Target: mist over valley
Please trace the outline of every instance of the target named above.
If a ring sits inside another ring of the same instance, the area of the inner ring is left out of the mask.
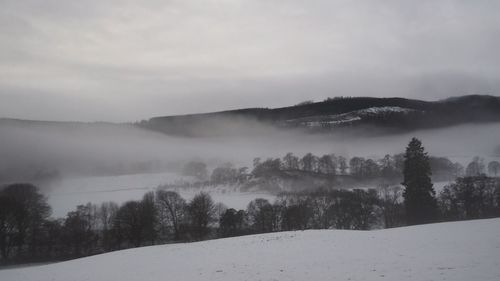
[[[198,180],[183,175],[183,166],[192,161],[206,163],[209,175],[215,168],[231,163],[234,167],[247,167],[251,173],[254,159],[280,158],[291,152],[299,157],[307,154],[320,155],[331,154],[347,158],[358,157],[381,159],[386,155],[395,155],[403,152],[409,139],[416,137],[422,140],[431,157],[445,157],[466,167],[477,155],[488,162],[499,158],[500,132],[500,123],[489,120],[478,123],[478,118],[458,122],[449,126],[423,129],[418,126],[395,130],[387,130],[387,126],[394,128],[393,115],[386,116],[387,106],[378,111],[368,104],[371,114],[367,119],[383,114],[376,124],[360,124],[324,128],[320,131],[299,127],[288,128],[265,121],[260,121],[249,115],[233,118],[227,113],[208,118],[208,123],[201,125],[203,115],[191,117],[189,121],[177,116],[176,126],[184,131],[163,131],[148,127],[146,123],[130,124],[33,121],[6,119],[0,120],[0,180],[4,184],[19,181],[36,183],[49,198],[57,215],[63,215],[77,205],[89,202],[98,203],[113,200],[119,202],[141,198],[143,194],[162,185],[181,191],[189,197],[197,191],[205,190],[213,194],[225,194],[224,203],[230,207],[241,208],[254,198],[267,194],[271,199],[281,189],[257,188],[242,193],[241,184],[210,184],[203,189],[185,185]],[[343,182],[333,184],[337,188],[376,187],[378,183]],[[308,104],[291,107],[299,111]],[[346,99],[355,105],[358,99]],[[310,116],[315,116],[317,112],[309,112]],[[183,127],[180,121],[187,121]],[[231,200],[238,202],[232,205]]]

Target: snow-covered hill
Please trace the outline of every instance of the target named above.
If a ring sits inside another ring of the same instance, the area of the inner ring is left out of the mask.
[[[156,246],[120,251],[76,260],[34,267],[0,270],[0,280],[10,281],[51,280],[57,281],[112,280],[139,280],[143,281],[156,280],[194,281],[203,280],[312,280],[316,281],[325,280],[422,280],[485,281],[500,280],[500,219],[435,224],[376,231],[315,230],[266,234],[193,243]]]

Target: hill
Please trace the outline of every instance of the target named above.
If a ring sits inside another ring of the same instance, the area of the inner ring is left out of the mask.
[[[354,128],[374,127],[380,129],[384,132],[406,132],[419,129],[437,128],[469,123],[500,122],[500,97],[475,95],[451,98],[434,102],[401,98],[377,98],[365,97],[328,99],[321,102],[300,104],[294,106],[271,109],[265,108],[252,108],[203,114],[157,117],[138,123],[141,127],[173,135],[186,135],[190,136],[231,134],[236,127],[247,127],[237,132],[245,131],[256,126],[256,122],[278,128],[296,128],[317,132],[350,131]]]
[[[61,122],[26,120],[0,118],[0,126],[12,126],[26,128],[62,129],[67,131],[71,131],[89,128],[97,128],[103,130],[112,127],[120,127],[133,125],[140,128],[175,136],[205,137],[236,135],[236,136],[253,135],[266,135],[281,129],[292,129],[304,131],[308,133],[330,133],[335,132],[346,133],[380,134],[405,133],[421,129],[443,128],[468,123],[477,123],[500,122],[500,97],[484,95],[471,95],[450,98],[438,101],[428,101],[400,98],[346,97],[328,99],[322,102],[306,103],[285,107],[271,109],[267,108],[249,108],[209,113],[155,117],[132,124],[125,123],[119,124],[100,122],[87,123],[83,122]]]
[[[18,281],[71,280],[77,281],[90,280],[122,280],[174,280],[178,281],[219,280],[375,280],[424,280],[483,281],[500,280],[500,219],[483,220],[425,225],[374,231],[315,230],[264,234],[185,244],[176,244],[139,248],[109,253],[71,261],[33,267],[0,270],[0,280]]]

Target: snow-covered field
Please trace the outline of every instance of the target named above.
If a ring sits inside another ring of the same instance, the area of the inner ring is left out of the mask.
[[[173,173],[152,173],[150,174],[141,174],[114,176],[96,177],[67,178],[60,181],[47,191],[48,201],[52,208],[53,212],[53,217],[64,217],[68,212],[74,210],[78,204],[85,204],[89,202],[96,204],[108,201],[112,201],[120,204],[130,200],[140,200],[146,192],[155,190],[159,186],[168,183],[172,184],[178,182],[193,180]],[[218,186],[216,187],[206,187],[202,189],[196,188],[178,188],[172,189],[180,194],[184,199],[189,200],[201,191],[208,192],[216,203],[222,203],[230,208],[241,209],[246,209],[249,202],[257,198],[263,198],[273,202],[277,196],[263,192],[239,192],[236,187],[226,186]],[[447,181],[445,182],[435,182],[434,187],[437,193],[441,191],[445,185],[451,183]],[[366,186],[366,188],[376,188],[373,186]]]
[[[78,204],[85,204],[89,202],[96,204],[108,201],[112,201],[120,204],[130,200],[140,200],[146,192],[155,190],[158,186],[169,183],[172,184],[183,181],[190,181],[190,178],[183,177],[173,173],[152,173],[150,174],[141,174],[114,176],[96,177],[66,178],[57,183],[47,191],[48,201],[53,210],[53,217],[64,217],[68,212],[74,210]],[[243,192],[239,192],[230,187],[222,187],[212,188],[208,187],[203,189],[198,189],[194,188],[186,189],[179,188],[175,189],[184,199],[189,200],[201,191],[208,192],[216,203],[220,202],[230,208],[241,209],[246,209],[248,203],[256,198],[264,198],[273,201],[275,196],[267,193]]]
[[[413,280],[490,281],[500,280],[500,219],[483,220],[425,225],[385,230],[367,231],[315,230],[266,234],[215,240],[195,243],[163,245],[125,250],[71,261],[32,267],[0,270],[0,280],[17,281],[50,281],[118,280],[122,281],[135,280],[147,281],[154,280],[196,281],[201,280],[315,280],[392,280],[396,281]]]

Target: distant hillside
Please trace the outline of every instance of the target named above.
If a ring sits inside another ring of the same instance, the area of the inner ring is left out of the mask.
[[[394,133],[407,132],[419,129],[439,128],[468,123],[500,122],[500,97],[481,95],[470,95],[451,98],[434,102],[401,98],[373,98],[369,97],[337,98],[328,99],[321,102],[301,104],[293,106],[272,109],[266,108],[251,108],[209,113],[171,116],[156,117],[133,124],[117,124],[102,122],[85,123],[81,122],[58,122],[25,120],[0,118],[0,125],[30,128],[61,129],[70,131],[85,128],[99,128],[105,131],[111,127],[119,128],[133,125],[145,129],[163,133],[169,135],[198,137],[204,136],[249,135],[267,134],[272,130],[279,129],[295,129],[316,133],[347,132],[367,132],[369,127],[373,133]]]
[[[438,128],[467,123],[473,123],[496,122],[500,121],[500,97],[474,95],[457,97],[433,102],[400,98],[372,98],[368,97],[350,98],[334,98],[319,102],[273,109],[263,108],[252,108],[211,113],[175,116],[156,117],[136,124],[141,127],[173,135],[199,136],[209,132],[209,135],[219,135],[229,134],[235,123],[240,121],[243,127],[258,123],[278,128],[286,128],[305,129],[315,132],[345,131],[367,126],[396,132],[428,128]]]

